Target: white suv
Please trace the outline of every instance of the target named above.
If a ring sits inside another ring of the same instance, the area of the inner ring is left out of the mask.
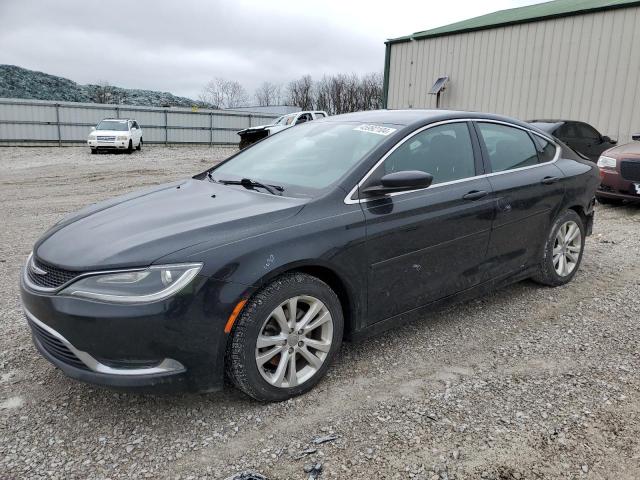
[[[143,143],[142,130],[135,119],[103,119],[95,128],[93,126],[87,142],[93,155],[99,150],[125,150],[130,154],[135,146],[136,150],[141,150]]]

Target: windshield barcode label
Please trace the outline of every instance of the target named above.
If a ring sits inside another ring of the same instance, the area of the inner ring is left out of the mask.
[[[391,134],[397,130],[394,128],[386,127],[377,125],[363,124],[353,129],[359,131],[376,134],[378,135],[387,136]]]

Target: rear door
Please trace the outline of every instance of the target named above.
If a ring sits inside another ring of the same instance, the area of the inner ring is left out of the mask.
[[[468,122],[456,121],[429,127],[412,135],[399,144],[363,183],[363,187],[377,184],[383,175],[397,171],[418,170],[433,174],[434,182],[429,188],[393,194],[375,199],[368,199],[361,204],[366,217],[368,270],[368,321],[372,323],[400,314],[478,284],[486,273],[483,268],[494,211],[494,202],[489,181],[485,178],[477,139]]]
[[[557,154],[555,145],[542,137],[516,126],[499,122],[478,121],[476,125],[478,131],[485,160],[485,167],[489,173],[487,177],[496,196],[496,214],[493,224],[487,259],[492,278],[496,278],[522,270],[538,261],[542,245],[563,198],[564,190],[563,173],[555,164]]]

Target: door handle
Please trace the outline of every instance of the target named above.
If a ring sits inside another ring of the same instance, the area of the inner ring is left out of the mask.
[[[489,192],[485,191],[481,191],[475,190],[465,194],[462,198],[465,200],[477,200],[482,198],[488,195]]]
[[[548,177],[544,177],[541,182],[542,183],[546,185],[550,185],[556,183],[561,179],[557,177],[547,176]]]

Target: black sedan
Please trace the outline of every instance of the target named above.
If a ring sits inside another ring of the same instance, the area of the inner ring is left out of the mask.
[[[283,400],[311,389],[323,377],[344,338],[355,339],[396,326],[427,311],[476,296],[527,277],[552,287],[570,282],[579,268],[586,236],[591,233],[595,189],[599,181],[597,168],[552,137],[527,124],[496,115],[462,112],[409,110],[365,112],[332,117],[285,130],[254,145],[190,179],[162,185],[92,205],[58,222],[36,243],[22,275],[21,295],[36,347],[48,360],[75,379],[122,388],[214,390],[222,387],[225,375],[246,394],[263,401]]]
[[[597,162],[600,155],[606,150],[616,145],[618,141],[602,134],[592,126],[584,122],[568,120],[543,120],[530,120],[529,123],[546,132],[554,136],[593,162]]]

